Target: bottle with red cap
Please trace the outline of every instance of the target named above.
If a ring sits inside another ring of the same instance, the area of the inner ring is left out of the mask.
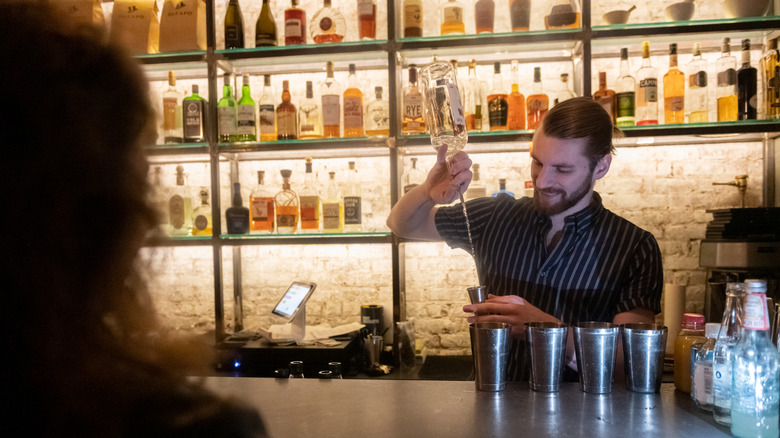
[[[676,388],[681,391],[687,393],[691,393],[691,348],[694,343],[702,343],[706,340],[705,335],[705,318],[702,314],[686,313],[682,315],[682,323],[680,332],[675,340],[674,357],[674,383]]]

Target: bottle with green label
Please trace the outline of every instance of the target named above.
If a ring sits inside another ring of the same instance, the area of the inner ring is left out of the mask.
[[[636,82],[634,78],[630,73],[630,67],[628,59],[628,48],[622,48],[620,58],[620,76],[617,80],[616,87],[616,123],[618,127],[635,125],[635,96]]]
[[[231,76],[229,72],[224,75],[223,90],[223,94],[218,103],[218,133],[220,142],[233,142],[237,141],[237,119],[236,102],[234,98],[231,83]]]

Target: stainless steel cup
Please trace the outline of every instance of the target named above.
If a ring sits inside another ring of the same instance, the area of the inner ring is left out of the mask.
[[[383,347],[383,338],[381,335],[377,335],[369,334],[365,341],[367,351],[368,349],[369,361],[369,367],[374,367],[379,365],[380,361],[380,357]]]
[[[481,303],[487,300],[487,288],[484,286],[477,286],[475,287],[471,287],[467,288],[468,293],[471,304]]]
[[[661,384],[664,365],[665,348],[668,331],[667,327],[655,324],[643,323],[633,323],[620,325],[627,387],[634,392],[648,393],[659,392]]]
[[[568,327],[565,323],[545,322],[532,322],[525,324],[531,359],[531,369],[530,386],[534,391],[549,392],[555,392],[559,390],[564,366]]]
[[[511,343],[510,334],[510,325],[506,323],[488,322],[479,322],[470,325],[472,344],[472,353],[474,358],[476,389],[483,391],[503,391],[506,385],[509,349]]]
[[[574,327],[574,337],[576,358],[579,374],[580,389],[585,392],[592,393],[608,393],[612,391],[613,373],[617,336],[620,328],[615,324],[604,322],[579,322]]]

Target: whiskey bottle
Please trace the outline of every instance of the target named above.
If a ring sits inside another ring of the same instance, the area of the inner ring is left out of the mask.
[[[346,25],[343,15],[335,8],[331,7],[331,0],[323,0],[323,7],[314,15],[310,24],[310,33],[315,43],[333,43],[342,41],[346,31]]]
[[[507,94],[504,88],[500,68],[500,62],[494,62],[494,73],[491,91],[489,93],[487,98],[488,106],[488,111],[490,130],[507,130],[508,109]]]
[[[519,61],[513,59],[511,66],[511,91],[507,98],[508,107],[507,124],[507,130],[524,130],[526,125],[526,107],[525,96],[519,92]]]
[[[233,95],[231,83],[231,77],[230,73],[224,74],[223,90],[223,94],[218,103],[218,128],[220,142],[234,142],[238,140],[237,131],[237,105]]]
[[[228,208],[225,213],[226,225],[228,234],[247,234],[249,231],[249,210],[243,206],[239,182],[234,182],[231,207]]]
[[[206,142],[206,115],[205,113],[207,105],[206,100],[198,95],[198,85],[192,84],[192,95],[184,98],[182,105],[183,130],[185,142]]]
[[[482,112],[484,95],[481,81],[476,77],[476,60],[472,59],[469,64],[468,74],[468,78],[464,85],[466,85],[465,111],[466,117],[466,128],[470,131],[482,131]]]
[[[195,208],[192,214],[192,221],[193,225],[192,232],[193,236],[211,236],[212,232],[212,214],[211,207],[209,204],[209,191],[204,187],[202,187],[199,192],[201,203],[197,208]]]
[[[251,91],[249,83],[249,75],[245,73],[242,77],[242,94],[238,103],[237,120],[237,137],[238,141],[247,141],[252,142],[257,140],[256,129],[256,120],[255,103],[251,96]]]
[[[766,48],[761,61],[762,73],[764,77],[764,81],[765,111],[767,119],[780,119],[780,51],[778,48],[778,37],[767,39]]]
[[[750,39],[742,39],[742,63],[741,67],[737,72],[738,102],[738,120],[757,119],[757,69],[751,66],[750,57]]]
[[[339,83],[334,79],[333,68],[333,63],[329,60],[326,65],[327,73],[326,80],[320,84],[320,91],[322,103],[323,127],[323,136],[327,138],[337,137],[341,137],[341,92]]]
[[[403,5],[403,22],[404,30],[403,34],[404,38],[415,37],[423,37],[423,5],[421,0],[404,0]]]
[[[314,139],[323,137],[322,126],[322,115],[319,106],[313,96],[313,85],[311,81],[306,81],[306,98],[299,104],[299,139]]]
[[[306,44],[306,14],[304,10],[297,7],[300,0],[291,0],[291,7],[284,10],[285,38],[285,45]]]
[[[293,140],[297,138],[298,124],[296,107],[291,101],[291,95],[289,89],[289,81],[284,79],[283,83],[282,102],[276,107],[277,131],[277,140]]]
[[[554,105],[557,105],[559,103],[572,98],[576,96],[575,95],[570,86],[568,81],[569,77],[568,73],[562,73],[560,76],[562,90],[558,93],[554,101]]]
[[[264,84],[258,106],[260,129],[260,138],[261,142],[273,141],[277,140],[276,127],[276,115],[274,101],[274,91],[271,85],[270,79],[270,75],[264,75]]]
[[[531,130],[536,129],[540,126],[542,120],[549,108],[549,97],[544,93],[541,78],[541,72],[540,67],[534,67],[534,79],[532,93],[527,99],[527,117],[526,121],[527,125],[527,129]]]
[[[238,0],[230,0],[226,11],[224,27],[225,41],[225,49],[241,49],[245,47],[244,40],[243,18]]]
[[[370,137],[378,137],[382,138],[389,136],[389,105],[388,101],[383,99],[383,90],[380,85],[375,88],[375,99],[366,105],[365,134]]]
[[[417,168],[417,164],[418,158],[412,156],[411,161],[411,168],[404,173],[402,177],[402,182],[403,194],[405,194],[415,187],[424,183],[426,178],[425,173],[421,170]]]
[[[256,23],[255,34],[255,47],[278,46],[277,32],[276,25],[269,4],[269,0],[263,0],[260,14]]]
[[[339,233],[343,232],[344,213],[343,206],[337,184],[336,184],[334,171],[330,171],[325,197],[322,201],[323,233]]]
[[[304,184],[300,192],[300,216],[301,230],[304,232],[314,232],[319,231],[320,207],[320,197],[318,192],[315,178],[312,169],[312,158],[307,156],[306,160]]]
[[[685,91],[685,75],[678,67],[677,43],[671,43],[669,47],[670,59],[670,68],[663,78],[664,92],[664,123],[668,124],[677,123],[684,123]]]
[[[168,89],[163,92],[163,135],[165,143],[182,143],[183,139],[182,126],[182,98],[181,93],[176,87],[176,77],[174,71],[168,71]]]
[[[275,203],[276,215],[277,233],[282,234],[292,234],[297,233],[299,212],[299,203],[297,194],[291,189],[290,179],[292,171],[288,169],[284,169],[280,171],[283,179],[283,183],[282,190],[277,193],[274,198]]]
[[[192,226],[192,199],[190,195],[189,189],[185,184],[185,180],[184,169],[182,165],[178,165],[176,169],[176,185],[171,191],[171,195],[168,200],[169,235],[174,236],[186,236],[190,235]]]
[[[607,88],[607,79],[606,72],[601,72],[599,72],[599,88],[594,94],[594,100],[600,104],[611,117],[613,125],[616,123],[615,118],[615,91]]]
[[[472,180],[469,186],[464,194],[464,199],[469,200],[481,197],[487,197],[486,187],[480,180],[480,165],[477,163],[472,164],[472,165],[472,171],[473,175]]]
[[[251,215],[250,230],[262,233],[273,233],[275,226],[275,216],[274,199],[269,191],[265,189],[264,180],[264,171],[261,170],[257,172],[258,180],[258,184],[250,195],[250,211]]]
[[[716,92],[718,121],[736,121],[738,117],[737,79],[736,58],[730,54],[730,38],[723,38],[721,49],[721,56],[716,62],[717,87]]]
[[[357,0],[357,12],[359,23],[359,38],[362,40],[376,39],[376,5],[375,0]]]
[[[477,0],[475,4],[475,28],[477,34],[486,33],[492,33],[494,28],[495,4],[493,0]]]
[[[417,69],[415,64],[409,65],[409,83],[403,92],[403,107],[402,130],[402,134],[407,135],[424,133],[425,129],[425,125],[423,115],[423,109],[422,94],[419,88],[417,74]]]
[[[347,87],[344,92],[343,99],[343,105],[344,133],[344,137],[357,137],[364,136],[363,119],[363,95],[360,89],[356,75],[356,71],[355,64],[349,64],[349,74],[347,83]]]
[[[693,51],[693,59],[688,65],[687,69],[690,73],[688,77],[688,95],[686,98],[686,104],[689,123],[707,123],[709,111],[708,104],[708,92],[707,88],[708,82],[706,61],[702,58],[700,44],[694,42]]]
[[[638,82],[635,106],[635,120],[637,125],[658,124],[658,91],[657,70],[651,64],[649,42],[645,40],[642,44],[642,66],[637,73],[638,78]]]
[[[620,75],[617,80],[616,87],[616,119],[618,127],[631,126],[635,125],[635,80],[630,73],[630,67],[628,59],[628,49],[622,47],[620,57]]]
[[[448,0],[440,5],[440,33],[442,36],[447,35],[459,35],[465,33],[465,28],[463,10],[463,5],[457,0]]]
[[[343,193],[344,215],[344,232],[360,232],[362,229],[362,205],[361,190],[357,172],[354,161],[348,161],[349,168],[347,180]]]
[[[509,0],[509,9],[512,31],[528,31],[529,29],[530,16],[531,4],[531,0]]]

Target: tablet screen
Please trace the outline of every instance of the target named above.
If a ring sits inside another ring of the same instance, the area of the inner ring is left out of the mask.
[[[274,309],[273,313],[288,319],[294,316],[298,308],[303,304],[315,287],[314,283],[294,282],[287,290]]]

